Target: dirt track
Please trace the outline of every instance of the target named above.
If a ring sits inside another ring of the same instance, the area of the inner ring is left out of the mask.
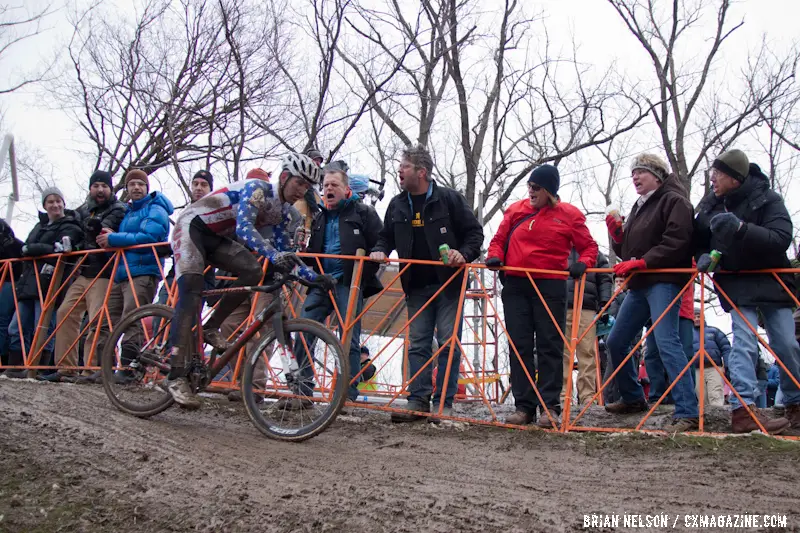
[[[114,532],[207,531],[366,531],[372,532],[533,531],[582,531],[583,513],[787,513],[789,531],[800,531],[800,507],[797,482],[800,470],[800,445],[759,437],[707,439],[602,436],[598,435],[550,436],[537,431],[522,432],[478,427],[437,429],[425,423],[393,427],[384,414],[343,417],[321,436],[301,444],[285,444],[267,440],[251,425],[241,406],[207,399],[201,412],[187,413],[175,408],[150,420],[138,420],[111,409],[100,387],[0,381],[0,531],[110,531]]]

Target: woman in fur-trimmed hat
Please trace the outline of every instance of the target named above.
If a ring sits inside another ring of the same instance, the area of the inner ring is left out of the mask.
[[[669,306],[666,316],[656,325],[654,333],[663,365],[671,382],[675,380],[688,362],[678,333],[679,305],[670,305],[690,279],[689,274],[638,273],[646,269],[692,268],[692,254],[693,208],[689,201],[687,192],[677,177],[669,172],[666,162],[655,154],[642,154],[634,158],[631,167],[633,184],[639,197],[626,220],[622,221],[610,215],[606,219],[614,250],[623,261],[613,267],[617,277],[629,277],[627,285],[630,290],[620,309],[614,326],[606,342],[609,355],[615,366],[619,366],[628,354],[633,339],[651,318],[655,323]],[[672,432],[692,431],[698,427],[698,403],[691,374],[687,371],[671,391],[676,405],[672,423],[665,428]],[[631,357],[617,373],[616,381],[622,398],[620,402],[607,405],[605,410],[617,414],[622,414],[648,411],[648,406]]]

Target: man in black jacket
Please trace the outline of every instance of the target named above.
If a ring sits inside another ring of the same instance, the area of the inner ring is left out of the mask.
[[[697,267],[700,272],[714,271],[709,252],[714,249],[723,254],[717,268],[727,272],[791,267],[786,252],[792,240],[793,226],[783,199],[769,187],[769,181],[757,165],[751,163],[742,151],[734,149],[721,154],[712,164],[711,179],[713,190],[698,205],[695,220]],[[758,383],[752,353],[758,353],[758,340],[754,332],[758,327],[758,311],[763,315],[770,346],[796,380],[800,380],[800,348],[794,336],[793,303],[792,297],[772,274],[739,274],[735,272],[714,274],[714,279],[722,308],[732,316],[733,345],[726,364],[733,386],[743,401],[731,393],[732,429],[736,434],[760,429],[742,403],[755,408]],[[768,420],[765,416],[754,410],[754,415],[769,433],[780,433],[789,428],[800,429],[800,391],[791,376],[781,369],[780,382],[786,398],[786,418]],[[780,275],[782,281],[793,290],[792,275]]]
[[[582,305],[580,313],[580,324],[578,332],[578,337],[586,331],[577,346],[576,355],[578,366],[578,374],[577,379],[572,386],[573,391],[577,390],[579,404],[591,401],[597,390],[597,369],[595,353],[596,330],[594,325],[589,328],[596,314],[604,307],[611,297],[612,293],[612,275],[608,273],[598,273],[592,272],[586,274],[586,279]],[[572,329],[574,290],[579,280],[567,283],[567,304],[568,308],[564,333],[569,339]],[[573,368],[573,359],[567,345],[564,346],[563,382],[560,403],[564,404],[567,387],[567,380]],[[598,252],[596,268],[609,268],[608,259],[602,252]],[[568,257],[570,267],[578,260],[578,253],[574,248]],[[599,320],[608,321],[608,309]]]
[[[429,413],[432,388],[431,372],[432,344],[434,330],[441,348],[438,356],[436,393],[433,399],[436,413],[443,403],[443,415],[450,415],[459,375],[461,352],[457,343],[449,344],[453,334],[460,340],[461,332],[461,321],[456,322],[464,272],[459,272],[433,301],[422,309],[454,274],[453,267],[459,267],[474,260],[479,256],[484,237],[482,227],[462,195],[456,191],[436,184],[431,178],[433,163],[431,155],[424,147],[418,146],[404,149],[398,175],[402,192],[392,199],[387,209],[383,229],[369,258],[383,262],[392,251],[397,250],[399,258],[433,261],[441,261],[439,247],[447,244],[446,266],[412,264],[401,277],[409,318],[419,314],[409,325],[410,348],[408,354],[410,376],[420,375],[409,384],[408,410]],[[421,415],[396,413],[391,416],[393,422],[407,422],[425,418]],[[447,384],[444,383],[451,347],[453,356]]]
[[[313,219],[310,239],[307,252],[332,255],[355,256],[358,249],[371,250],[378,242],[378,233],[382,227],[381,221],[374,209],[353,197],[349,187],[348,176],[340,166],[325,170],[322,193],[323,205]],[[333,293],[340,316],[344,321],[349,302],[351,281],[355,262],[333,258],[320,259],[323,272],[338,279]],[[335,311],[328,292],[313,287],[307,294],[302,311],[301,317],[322,322]],[[361,291],[355,303],[355,317],[361,312],[364,299],[380,292],[382,286],[377,277],[377,265],[366,261],[362,275]],[[307,354],[302,340],[299,336],[295,341],[294,351],[304,378],[301,395],[310,396],[314,386],[313,380],[314,376],[312,367],[307,362]],[[351,378],[360,372],[360,338],[361,324],[358,320],[352,328],[349,350]],[[280,402],[291,409],[302,407],[302,402],[310,405],[310,400],[291,399]],[[348,396],[351,401],[358,397],[357,383],[349,385]],[[313,269],[322,273],[316,259],[306,260]],[[306,335],[306,346],[311,347],[314,339]]]
[[[51,339],[44,345],[38,364],[45,366],[51,365],[52,353],[54,343],[50,336],[56,323],[56,313],[52,311],[48,329],[44,324],[39,324],[43,311],[39,294],[46,298],[57,262],[56,258],[51,258],[27,261],[23,265],[22,274],[16,288],[18,308],[8,327],[9,341],[9,365],[18,366],[23,364],[22,344],[20,340],[20,331],[24,340],[26,349],[30,350],[37,326],[43,328],[39,334]],[[83,240],[83,230],[73,211],[65,209],[65,203],[63,195],[57,187],[48,187],[42,193],[42,204],[46,213],[39,213],[40,222],[31,231],[22,248],[22,255],[28,257],[38,257],[67,251],[64,247],[66,237],[71,247]],[[23,371],[7,371],[5,376],[17,378],[25,377],[27,373]],[[69,274],[69,266],[64,268],[62,280],[66,280]]]
[[[98,314],[102,309],[108,290],[110,279],[114,272],[113,255],[104,253],[89,253],[81,266],[80,274],[69,288],[57,313],[58,323],[62,324],[56,334],[55,362],[58,366],[75,367],[78,362],[78,342],[83,314],[88,312],[90,325],[87,331],[87,366],[91,365],[92,346],[98,365],[107,330],[104,326],[101,330],[96,343],[94,332]],[[100,248],[95,240],[104,227],[117,232],[127,209],[124,203],[118,201],[113,192],[111,173],[97,169],[91,176],[89,182],[89,198],[76,210],[85,233],[82,242],[75,243],[76,247],[83,250],[95,250]],[[66,369],[52,375],[51,381],[72,381],[75,376],[74,371]]]
[[[9,346],[8,327],[14,312],[14,304],[13,291],[11,278],[17,279],[22,265],[16,262],[13,269],[10,265],[7,272],[3,272],[3,266],[0,266],[0,360],[4,366],[8,363],[8,350]],[[0,218],[0,259],[9,259],[21,257],[23,242],[16,238],[12,228],[4,220]]]

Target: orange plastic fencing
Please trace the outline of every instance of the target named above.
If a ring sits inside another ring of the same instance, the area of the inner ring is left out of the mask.
[[[332,330],[342,323],[343,338],[348,337],[357,323],[362,323],[360,343],[371,347],[371,360],[377,370],[374,378],[362,384],[359,399],[349,405],[386,412],[403,412],[410,385],[429,367],[436,368],[439,354],[446,354],[445,388],[451,372],[458,372],[457,407],[451,418],[435,412],[441,418],[470,423],[503,427],[528,428],[505,423],[505,416],[514,412],[509,380],[509,360],[513,357],[523,361],[504,324],[499,282],[495,274],[478,263],[452,269],[452,275],[417,313],[407,317],[404,294],[399,280],[412,264],[442,265],[441,263],[409,260],[390,260],[381,275],[385,288],[365,302],[358,313],[353,299],[359,292],[367,257],[335,257],[355,263],[348,309],[339,309],[330,294],[333,310],[326,323]],[[114,271],[121,265],[132,280],[123,249],[111,249],[0,261],[0,286],[7,282],[16,290],[12,268],[16,263],[54,258],[57,262],[53,281],[46,292],[38,291],[42,311],[31,341],[26,345],[21,327],[19,332],[25,364],[13,367],[28,369],[32,378],[36,370],[54,368],[39,364],[45,345],[56,336],[63,324],[58,322],[52,332],[48,331],[49,320],[89,253],[109,253],[108,258],[101,274]],[[562,432],[583,431],[621,432],[627,431],[662,432],[656,418],[663,419],[670,411],[663,403],[677,381],[673,381],[655,404],[642,416],[619,418],[606,414],[603,409],[603,393],[619,371],[618,367],[605,382],[600,374],[600,353],[595,353],[597,364],[597,391],[591,401],[578,406],[573,405],[573,372],[566,375],[565,396],[560,420],[546,412],[552,431]],[[457,328],[446,333],[446,341],[432,350],[432,355],[417,372],[410,376],[408,357],[410,326],[417,317],[454,283],[458,283],[458,312],[455,323],[463,329],[459,337]],[[700,418],[699,434],[725,433],[725,428],[708,429],[704,420],[710,409],[705,403],[705,372],[717,372],[741,402],[741,398],[721,369],[708,355],[705,347],[706,305],[700,304],[700,347],[683,368],[677,379],[694,369],[694,361],[699,361],[698,395]],[[102,326],[112,331],[117,317],[110,316],[107,303],[112,286],[109,282],[102,307],[79,332],[70,350],[84,337],[84,361],[97,361],[98,339]],[[581,329],[580,316],[586,280],[585,276],[575,282],[571,331],[558,330],[574,361],[577,346],[627,283],[620,287],[587,328]],[[653,272],[685,273],[692,275],[671,304],[678,305],[684,292],[694,284],[699,286],[699,302],[706,302],[714,282],[711,276],[688,269],[671,269]],[[212,390],[236,390],[245,351],[244,347],[234,367],[212,384]],[[304,291],[295,287],[285,293],[288,300],[287,312],[294,317],[302,314]],[[537,275],[565,273],[506,267],[524,273],[540,300],[542,296],[536,283]],[[237,326],[230,337],[234,338],[250,324],[257,313],[260,295],[254,295],[247,319]],[[628,353],[625,360],[632,358],[665,315],[655,317],[643,337]],[[64,366],[64,354],[56,353],[55,367],[62,370],[98,370],[97,365]],[[796,273],[792,268],[769,271],[791,296],[796,306],[800,303],[779,278],[778,273]],[[787,366],[754,328],[759,341],[786,372]],[[542,398],[533,375],[520,364],[540,404]],[[314,261],[321,271],[323,255],[299,254]],[[176,286],[168,287],[168,305],[173,305],[176,297]],[[157,258],[161,244],[133,246],[150,249]],[[365,369],[358,369],[352,381],[359,384]],[[454,365],[456,347],[462,352],[460,364]],[[91,281],[81,297],[85,297],[98,278]],[[550,321],[558,322],[545,301]],[[720,297],[731,303],[725,292],[717,287]],[[728,415],[717,407],[717,419]],[[792,381],[799,387],[798,376],[791,376]],[[612,272],[589,268],[588,272]],[[65,265],[72,268],[63,276]],[[206,308],[205,317],[214,309]],[[19,305],[15,294],[15,310]],[[137,306],[149,303],[136,301]],[[740,311],[734,306],[732,313]]]

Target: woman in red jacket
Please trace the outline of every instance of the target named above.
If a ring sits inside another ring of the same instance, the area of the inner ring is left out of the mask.
[[[516,412],[505,420],[512,424],[529,424],[535,420],[537,407],[540,411],[538,425],[550,429],[553,425],[545,412],[545,407],[556,422],[560,420],[560,396],[563,380],[563,339],[559,330],[563,331],[567,312],[566,297],[567,274],[532,272],[531,276],[542,295],[542,301],[524,272],[508,270],[506,274],[502,295],[508,333],[529,375],[534,379],[545,406],[541,406],[519,359],[513,351],[510,355],[511,385],[515,400]],[[503,220],[489,247],[486,265],[493,269],[503,266],[555,271],[567,271],[569,254],[574,247],[579,255],[578,259],[569,269],[569,276],[579,280],[587,268],[595,265],[598,248],[585,223],[585,216],[573,205],[560,201],[557,196],[560,179],[557,168],[551,165],[542,165],[533,170],[528,181],[528,198],[514,203],[505,211]],[[538,359],[538,377],[536,371],[534,352]],[[547,309],[552,313],[557,325],[550,318]]]

